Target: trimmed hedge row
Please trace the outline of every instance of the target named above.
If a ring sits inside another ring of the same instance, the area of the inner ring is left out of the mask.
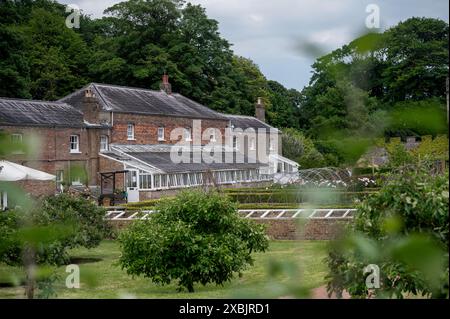
[[[365,192],[348,192],[323,190],[315,192],[295,192],[289,191],[277,192],[237,192],[228,193],[227,196],[233,201],[238,203],[240,209],[248,209],[255,208],[282,209],[299,208],[301,204],[310,203],[314,206],[320,208],[338,208],[341,206],[344,208],[352,207],[355,200],[361,200],[371,194],[376,193],[375,191]],[[125,206],[129,210],[152,210],[160,200],[154,199],[135,203],[131,203]]]
[[[307,202],[319,204],[328,204],[326,205],[345,203],[353,203],[356,199],[360,200],[371,194],[375,193],[377,192],[345,192],[323,191],[318,191],[316,192],[292,192],[252,193],[229,193],[228,195],[233,201],[241,203],[303,203]]]
[[[245,203],[243,204],[239,204],[238,207],[240,209],[305,209],[309,208],[324,209],[344,209],[353,208],[356,206],[352,203],[346,204],[322,205],[317,205],[311,204],[307,205],[307,203],[300,204],[296,203]]]

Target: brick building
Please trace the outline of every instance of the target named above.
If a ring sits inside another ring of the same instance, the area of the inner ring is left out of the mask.
[[[53,174],[57,176],[56,185],[39,186],[29,182],[24,183],[25,189],[34,194],[51,193],[65,185],[87,185],[94,189],[102,188],[104,192],[114,188],[111,181],[108,183],[100,177],[114,174],[114,187],[128,191],[128,201],[135,201],[156,197],[181,188],[203,185],[209,183],[232,186],[268,182],[276,172],[296,172],[296,164],[281,156],[281,132],[264,122],[264,106],[258,101],[255,112],[259,118],[221,114],[170,90],[170,84],[165,76],[161,91],[93,83],[55,102],[8,99],[0,98],[0,131],[10,135],[12,141],[34,146],[35,152],[16,152],[9,160]]]

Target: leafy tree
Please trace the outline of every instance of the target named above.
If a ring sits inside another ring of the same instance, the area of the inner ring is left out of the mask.
[[[445,21],[429,18],[418,18],[414,17],[409,19],[386,31],[385,39],[386,67],[383,71],[382,75],[386,88],[386,92],[385,99],[389,101],[420,100],[434,97],[445,98],[445,84],[448,73],[448,55],[449,26]]]
[[[390,176],[387,182],[379,192],[368,197],[358,208],[354,223],[349,228],[350,234],[331,248],[327,262],[329,267],[328,284],[329,292],[336,292],[339,296],[346,289],[355,298],[377,297],[382,298],[390,297],[401,298],[408,293],[435,298],[448,298],[448,233],[449,229],[448,212],[449,191],[448,174],[441,176],[430,176],[429,171],[420,169],[404,170],[398,174]],[[374,290],[366,285],[365,267],[371,263],[380,267],[380,288]]]
[[[289,90],[279,83],[275,81],[268,81],[269,98],[271,107],[267,111],[267,119],[270,124],[276,127],[282,128],[286,127],[299,129],[298,117],[300,112],[299,109],[299,92],[295,90]]]
[[[283,156],[298,162],[301,168],[304,169],[315,167],[319,167],[326,166],[326,162],[323,156],[315,147],[313,141],[306,137],[300,132],[294,129],[285,129],[282,136],[283,150]]]
[[[25,42],[24,38],[16,28],[6,25],[0,24],[0,80],[1,84],[0,89],[0,96],[6,97],[27,98],[31,97],[29,90],[30,80],[30,73],[29,64],[25,54],[24,55]]]
[[[215,192],[206,193],[198,191],[184,191],[172,199],[166,199],[157,205],[157,212],[146,221],[137,221],[120,235],[119,240],[121,244],[122,253],[119,263],[131,275],[142,275],[149,278],[155,283],[168,284],[173,280],[178,280],[179,289],[186,288],[189,292],[193,292],[195,283],[207,284],[212,283],[220,285],[232,279],[234,273],[239,273],[254,262],[251,253],[266,250],[269,245],[261,225],[256,225],[251,221],[242,218],[238,215],[236,206],[227,198]]]
[[[32,10],[28,26],[25,29],[29,39],[29,47],[31,75],[31,93],[35,98],[40,99],[52,100],[60,97],[82,86],[86,81],[82,76],[87,73],[86,69],[88,54],[88,50],[80,35],[71,29],[65,27],[65,19],[61,16],[56,15],[39,8]]]

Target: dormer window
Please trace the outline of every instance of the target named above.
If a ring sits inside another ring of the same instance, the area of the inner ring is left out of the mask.
[[[127,126],[127,139],[130,140],[134,140],[135,138],[135,128],[134,124],[130,123]]]

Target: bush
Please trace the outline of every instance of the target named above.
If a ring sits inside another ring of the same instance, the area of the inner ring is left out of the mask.
[[[225,197],[215,192],[205,193],[198,191],[186,191],[178,194],[175,198],[162,200],[157,206],[157,212],[147,220],[134,222],[128,229],[121,233],[119,239],[122,251],[122,255],[119,262],[129,275],[143,275],[160,284],[168,284],[173,280],[178,280],[179,289],[186,288],[189,292],[193,292],[195,283],[207,284],[212,283],[219,285],[232,279],[234,273],[240,273],[246,268],[253,263],[252,252],[265,251],[268,246],[268,241],[265,235],[263,226],[255,224],[251,221],[240,218],[235,205]]]
[[[21,247],[20,242],[17,237],[17,231],[20,223],[18,215],[15,211],[7,211],[5,212],[0,212],[0,262],[8,264],[12,264],[21,258]]]
[[[448,216],[449,192],[448,175],[432,177],[427,172],[413,171],[391,177],[377,194],[370,196],[360,205],[351,229],[351,235],[332,247],[327,261],[330,271],[328,278],[328,288],[330,292],[336,292],[339,296],[345,288],[353,297],[367,297],[374,293],[365,284],[364,267],[370,264],[379,265],[381,277],[381,287],[374,292],[377,296],[402,298],[405,293],[419,294],[434,297],[448,297],[448,239],[449,225]]]
[[[81,246],[87,248],[92,248],[98,246],[102,240],[110,234],[111,229],[105,218],[106,210],[87,200],[79,197],[63,194],[61,195],[49,197],[44,201],[40,210],[34,217],[35,223],[39,225],[51,225],[56,222],[64,222],[66,221],[73,222],[76,229],[75,236],[72,237],[69,244],[71,248]]]
[[[110,235],[111,229],[105,218],[105,210],[84,199],[64,194],[47,198],[34,210],[27,213],[20,211],[11,211],[0,215],[0,262],[16,265],[22,263],[22,253],[25,246],[31,243],[37,248],[36,261],[39,265],[43,263],[59,265],[69,262],[68,249],[79,247],[93,248],[97,246],[102,239]]]

